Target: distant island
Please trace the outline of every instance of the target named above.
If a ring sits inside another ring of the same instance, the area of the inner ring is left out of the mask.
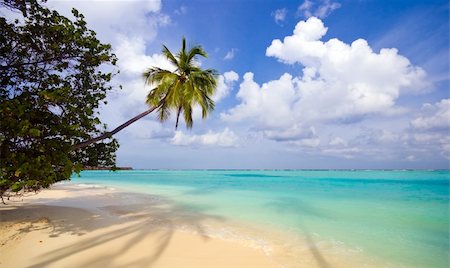
[[[109,167],[93,166],[95,167],[89,166],[85,166],[87,167],[83,167],[83,170],[133,170],[133,168],[131,167]]]

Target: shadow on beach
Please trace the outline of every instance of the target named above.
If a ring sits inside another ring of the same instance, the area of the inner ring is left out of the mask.
[[[85,205],[91,203],[95,210],[70,206],[41,204],[27,204],[16,206],[12,205],[0,208],[0,223],[4,227],[14,229],[14,233],[8,237],[2,237],[2,246],[16,236],[24,235],[36,231],[43,231],[49,234],[47,240],[59,237],[67,239],[63,242],[71,241],[56,249],[39,255],[32,260],[33,265],[27,267],[45,267],[80,253],[87,253],[88,250],[102,246],[109,246],[103,251],[97,250],[95,256],[87,254],[89,258],[79,261],[79,267],[149,267],[160,258],[170,243],[177,229],[186,229],[199,235],[205,240],[209,239],[204,225],[204,221],[225,221],[220,217],[206,214],[201,208],[192,209],[169,201],[143,195],[122,193],[114,193],[104,197],[68,198],[64,199],[64,203],[70,204],[78,202]],[[123,255],[137,249],[142,250],[143,245],[145,249],[145,254],[137,254],[135,258],[122,258]],[[113,243],[119,239],[121,243]],[[139,243],[139,248],[135,247]]]
[[[321,251],[308,228],[302,223],[302,215],[306,215],[328,219],[331,217],[324,213],[323,213],[317,208],[298,198],[283,198],[276,201],[268,203],[267,206],[272,207],[281,214],[292,214],[297,216],[297,227],[301,230],[309,251],[313,257],[318,267],[323,268],[331,268],[332,266],[329,261],[326,260],[325,254]]]

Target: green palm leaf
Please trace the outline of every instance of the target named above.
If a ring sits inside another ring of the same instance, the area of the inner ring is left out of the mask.
[[[206,58],[207,54],[201,46],[194,46],[187,51],[186,38],[183,38],[180,51],[175,55],[164,45],[162,53],[174,67],[175,71],[170,71],[156,67],[152,67],[146,70],[143,74],[146,84],[154,86],[147,96],[146,103],[153,107],[158,105],[157,113],[159,121],[166,121],[170,116],[172,112],[176,112],[176,129],[178,126],[178,119],[182,113],[187,128],[191,128],[193,125],[192,111],[194,106],[199,105],[202,110],[202,117],[206,118],[209,113],[213,111],[215,106],[212,98],[217,86],[217,71],[213,69],[201,69],[197,64],[196,58],[200,56]]]

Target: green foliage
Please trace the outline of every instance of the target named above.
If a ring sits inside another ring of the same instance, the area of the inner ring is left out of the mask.
[[[107,92],[112,89],[110,84],[117,58],[111,51],[110,45],[101,43],[96,37],[96,33],[87,28],[83,15],[73,8],[74,21],[69,19],[32,1],[26,1],[27,5],[18,7],[25,16],[22,20],[11,22],[4,17],[0,17],[0,110],[1,114],[0,135],[0,197],[11,191],[35,191],[43,187],[47,187],[56,182],[69,179],[73,171],[79,172],[82,166],[115,166],[115,152],[118,146],[114,139],[74,151],[73,145],[105,131],[105,126],[100,124],[97,111]],[[15,6],[13,1],[3,1],[2,6]]]
[[[202,70],[196,63],[197,56],[207,57],[206,53],[201,46],[195,46],[188,50],[186,48],[186,41],[184,37],[182,43],[182,47],[175,57],[165,45],[162,52],[173,65],[176,69],[173,72],[155,67],[149,68],[143,75],[147,84],[158,85],[150,91],[147,97],[147,104],[151,106],[158,106],[158,117],[160,121],[165,121],[169,116],[172,111],[177,111],[177,118],[176,128],[178,125],[179,116],[183,113],[184,119],[187,127],[191,129],[193,125],[192,112],[193,105],[199,105],[202,109],[202,117],[205,118],[214,108],[214,102],[211,98],[215,91],[217,86],[217,72],[212,69]]]

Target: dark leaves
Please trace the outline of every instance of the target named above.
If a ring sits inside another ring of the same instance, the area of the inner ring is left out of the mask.
[[[24,22],[8,22],[4,17],[0,18],[0,111],[2,115],[0,127],[0,195],[4,195],[6,191],[37,190],[58,181],[69,179],[73,171],[79,171],[81,166],[91,165],[114,166],[115,160],[115,152],[118,146],[115,140],[94,145],[82,150],[72,151],[73,144],[97,135],[104,131],[95,111],[104,100],[107,92],[113,88],[108,84],[114,74],[101,71],[100,66],[106,64],[115,65],[117,58],[111,51],[111,46],[100,42],[93,31],[89,30],[82,14],[74,9],[75,22],[31,1],[26,7]]]

